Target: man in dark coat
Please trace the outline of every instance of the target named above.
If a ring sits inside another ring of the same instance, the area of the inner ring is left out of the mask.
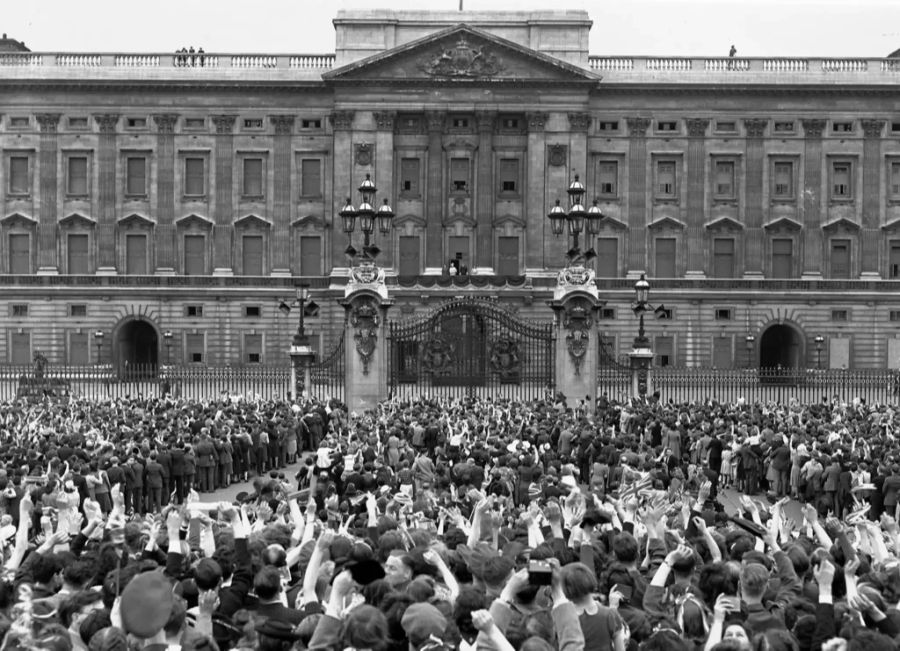
[[[143,515],[146,510],[144,499],[144,467],[139,457],[133,456],[129,460],[129,465],[133,474],[131,493],[131,508],[134,513]],[[129,503],[126,500],[126,509]]]
[[[179,440],[170,452],[171,462],[171,472],[170,476],[177,504],[182,504],[185,496],[185,455],[183,443]]]
[[[161,468],[162,479],[161,498],[161,505],[163,506],[169,503],[169,494],[172,490],[171,479],[171,466],[172,460],[171,455],[166,445],[160,445],[156,452],[157,456],[156,460],[159,464]]]
[[[145,479],[148,507],[151,513],[156,513],[160,511],[162,503],[163,487],[164,483],[163,478],[163,470],[162,466],[158,461],[158,454],[154,450],[150,455],[145,467]]]

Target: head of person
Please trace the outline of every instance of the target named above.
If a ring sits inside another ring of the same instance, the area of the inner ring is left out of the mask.
[[[742,567],[740,575],[740,590],[743,601],[753,603],[758,603],[762,598],[768,585],[769,573],[765,566],[758,563],[747,563]]]
[[[282,579],[280,571],[276,568],[271,566],[266,566],[258,571],[254,579],[254,590],[260,601],[267,602],[271,602],[278,598],[283,589]]]
[[[386,577],[385,578],[389,585],[395,588],[402,586],[410,582],[413,576],[413,571],[412,562],[409,556],[405,553],[395,550],[387,558],[384,565]]]
[[[371,605],[361,605],[351,610],[343,622],[342,633],[343,648],[351,648],[357,651],[380,651],[388,647],[389,641],[387,620],[383,612]]]
[[[573,602],[580,603],[593,598],[592,595],[597,591],[598,586],[594,571],[585,564],[579,562],[565,565],[561,569],[559,573],[560,581],[563,592],[566,597]]]

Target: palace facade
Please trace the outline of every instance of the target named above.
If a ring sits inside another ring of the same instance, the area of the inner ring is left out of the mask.
[[[308,284],[320,312],[305,322],[325,354],[344,330],[340,300],[349,271],[348,244],[362,250],[362,234],[345,234],[339,212],[367,176],[377,186],[376,209],[386,199],[395,214],[389,233],[373,232],[394,304],[391,319],[423,315],[449,296],[489,295],[531,320],[549,320],[551,295],[571,241],[553,235],[546,215],[577,175],[604,216],[596,232],[581,235],[597,253],[594,263],[603,306],[599,323],[604,359],[615,360],[628,350],[637,327],[631,309],[634,280],[646,273],[660,320],[647,321],[658,365],[737,367],[763,366],[900,367],[900,59],[673,57],[609,57],[587,52],[591,20],[585,12],[395,12],[341,11],[335,20],[336,48],[334,54],[124,54],[0,51],[0,202],[0,361],[27,364],[38,350],[53,364],[284,364],[296,319],[278,311],[300,283]]]

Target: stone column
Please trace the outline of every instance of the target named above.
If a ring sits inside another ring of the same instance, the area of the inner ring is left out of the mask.
[[[547,159],[545,130],[548,114],[540,112],[527,113],[528,136],[525,190],[525,239],[524,246],[526,271],[542,270],[547,267],[544,250],[548,235],[546,213],[549,209],[547,205],[545,176]]]
[[[689,137],[686,166],[687,208],[687,260],[686,275],[693,277],[706,277],[706,259],[704,243],[704,225],[706,213],[704,202],[706,184],[705,171],[706,167],[705,150],[705,136],[710,120],[705,118],[688,118],[686,122]]]
[[[116,216],[116,130],[119,119],[118,114],[105,114],[94,116],[100,131],[98,150],[98,193],[97,256],[97,274],[116,275],[116,245],[115,238]]]
[[[233,201],[233,188],[234,160],[233,131],[236,115],[217,115],[212,118],[216,129],[215,150],[215,191],[213,212],[214,216],[213,237],[213,275],[233,275],[232,258],[234,210]]]
[[[341,110],[332,112],[330,118],[333,129],[333,182],[332,186],[334,213],[329,222],[333,225],[331,241],[331,259],[325,263],[326,269],[340,267],[346,272],[348,264],[344,251],[349,241],[341,229],[341,224],[337,214],[346,203],[347,198],[350,198],[354,206],[358,206],[358,196],[352,175],[353,155],[351,132],[354,115],[353,111]]]
[[[744,119],[746,135],[746,192],[744,246],[744,277],[753,278],[762,278],[764,271],[763,260],[765,237],[763,229],[764,211],[763,201],[765,194],[763,185],[765,160],[763,139],[768,120],[759,118]]]
[[[603,303],[597,299],[596,288],[591,284],[582,288],[556,289],[560,297],[549,303],[555,312],[556,350],[555,386],[557,390],[565,395],[569,406],[574,406],[583,399],[592,408],[597,397],[598,343],[597,312]]]
[[[821,172],[822,160],[822,135],[827,122],[822,119],[801,119],[805,134],[804,149],[804,178],[802,190],[803,230],[803,241],[802,256],[803,262],[801,279],[822,279],[823,235],[821,228],[826,199],[823,195]]]
[[[864,132],[862,199],[863,209],[861,239],[858,249],[861,260],[861,276],[865,278],[880,278],[879,254],[881,213],[881,195],[880,184],[882,159],[881,150],[881,140],[885,122],[877,119],[864,119],[860,121]]]
[[[492,273],[494,269],[493,250],[493,224],[495,200],[498,188],[493,177],[493,136],[497,113],[484,111],[476,114],[478,134],[478,148],[475,207],[476,221],[476,250],[473,270],[477,273]]]
[[[386,295],[367,290],[349,291],[341,302],[346,311],[345,330],[346,354],[345,374],[346,378],[345,401],[350,411],[361,412],[375,407],[388,396],[388,379],[389,351],[386,334],[387,315],[392,302]]]
[[[375,138],[375,165],[373,178],[378,189],[374,206],[377,211],[383,204],[386,198],[391,205],[396,206],[396,184],[394,180],[394,125],[396,114],[390,110],[382,112],[373,112],[373,117],[376,129]],[[394,240],[393,231],[385,235],[380,232],[376,223],[374,236],[373,240],[381,250],[378,259],[379,264],[386,268],[395,268],[394,259]]]
[[[650,118],[626,118],[630,138],[629,144],[628,223],[629,227],[628,238],[628,256],[627,267],[629,277],[638,276],[646,271],[647,265],[646,236],[647,216],[647,198],[646,175],[647,154],[646,135],[651,122]]]
[[[54,275],[58,273],[57,225],[58,221],[58,180],[58,140],[57,133],[60,114],[36,114],[41,134],[40,139],[39,164],[38,240],[38,274]]]
[[[291,184],[292,174],[292,137],[295,120],[294,115],[269,116],[275,130],[273,146],[273,177],[274,185],[273,208],[273,224],[270,247],[271,255],[271,276],[291,276],[291,204],[292,188]]]
[[[156,245],[156,274],[173,274],[175,270],[175,253],[176,249],[175,236],[175,153],[174,128],[178,118],[178,114],[161,114],[153,116],[157,127],[157,183],[156,214],[157,220],[155,241]]]
[[[443,179],[443,133],[446,115],[442,112],[427,112],[426,116],[428,139],[428,163],[426,184],[427,188],[425,207],[426,231],[426,273],[438,273],[444,263],[443,248],[443,224],[444,202]]]

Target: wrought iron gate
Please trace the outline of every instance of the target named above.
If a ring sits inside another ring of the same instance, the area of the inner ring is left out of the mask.
[[[475,298],[459,298],[447,301],[425,318],[390,323],[389,334],[390,362],[389,372],[391,395],[399,397],[417,397],[423,395],[455,397],[471,396],[496,397],[520,400],[542,398],[553,389],[555,368],[553,327],[551,322],[532,322],[521,319],[491,299]]]
[[[311,380],[310,394],[317,399],[335,398],[343,402],[345,391],[345,334],[342,330],[338,341],[331,352],[312,365],[310,370]]]

